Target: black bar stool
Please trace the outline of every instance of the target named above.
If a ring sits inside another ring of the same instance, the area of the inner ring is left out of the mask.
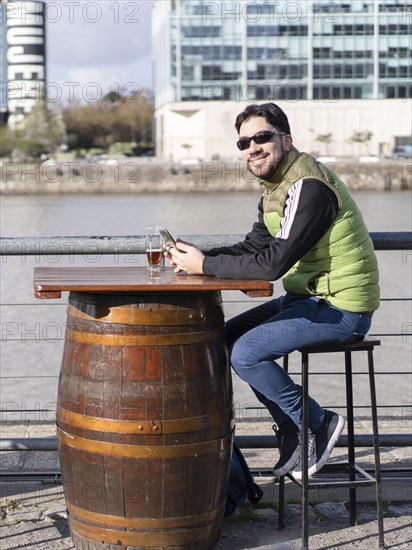
[[[302,487],[302,522],[301,526],[302,550],[308,550],[309,537],[308,520],[308,496],[309,488],[341,487],[349,487],[349,500],[350,524],[355,525],[357,517],[356,487],[375,485],[379,543],[379,549],[384,549],[383,505],[382,498],[380,459],[377,412],[377,406],[373,355],[374,347],[380,345],[380,340],[367,336],[362,340],[345,343],[333,343],[308,347],[297,350],[301,353],[302,386],[302,481],[298,482],[288,473],[287,477]],[[336,353],[343,352],[345,357],[346,403],[347,414],[346,421],[348,437],[348,462],[324,466],[322,473],[329,468],[340,474],[344,473],[346,477],[330,481],[321,481],[320,476],[309,480],[307,475],[308,465],[308,431],[309,417],[308,413],[309,355],[320,353]],[[371,476],[356,464],[355,459],[353,384],[352,379],[352,352],[366,351],[368,355],[368,366],[371,406],[374,454],[375,476]],[[279,521],[278,528],[283,530],[284,524],[285,492],[285,475],[279,479]],[[288,357],[284,356],[284,368],[288,372]]]

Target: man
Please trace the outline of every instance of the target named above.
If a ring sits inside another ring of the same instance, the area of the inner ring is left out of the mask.
[[[250,104],[237,118],[235,125],[239,135],[238,146],[248,170],[256,177],[263,188],[263,194],[258,207],[258,219],[242,242],[232,246],[216,248],[204,254],[191,245],[179,243],[179,250],[172,248],[166,253],[176,271],[227,278],[282,279],[286,295],[254,308],[228,321],[227,336],[232,367],[252,388],[260,401],[268,408],[276,423],[274,427],[279,440],[280,456],[273,473],[280,476],[290,471],[296,479],[301,479],[301,387],[295,383],[275,360],[296,349],[313,344],[348,341],[363,337],[370,328],[372,314],[379,306],[378,268],[373,246],[360,212],[344,185],[335,174],[311,156],[300,152],[294,147],[287,116],[276,104],[266,103],[259,105]],[[310,397],[309,406],[309,440],[308,475],[312,476],[325,464],[344,427],[344,417],[324,409]]]

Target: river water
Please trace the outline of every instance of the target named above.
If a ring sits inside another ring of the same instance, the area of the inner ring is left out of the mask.
[[[27,237],[111,235],[143,235],[147,225],[163,225],[175,235],[245,233],[250,229],[257,212],[258,192],[242,193],[109,195],[78,196],[1,196],[0,201],[0,228],[2,237]],[[67,257],[34,257],[2,257],[1,262],[0,312],[2,333],[0,357],[1,407],[4,420],[47,419],[53,417],[58,375],[63,345],[66,295],[60,300],[40,301],[33,298],[33,267],[70,265]],[[399,333],[398,337],[382,337],[382,347],[375,353],[377,371],[410,371],[411,359],[411,338],[412,314],[410,301],[384,302],[375,314],[371,334]],[[374,192],[354,192],[355,199],[362,211],[369,231],[410,231],[412,226],[412,210],[411,195],[406,192]],[[383,299],[411,297],[412,254],[405,251],[378,252]],[[410,377],[385,374],[378,378],[378,402],[387,406],[396,404],[406,412],[412,401]],[[324,404],[341,404],[343,377],[313,375],[312,394]],[[257,403],[245,384],[235,379],[235,400],[238,415],[249,415],[247,406]],[[254,301],[239,293],[224,293],[226,317],[230,317],[243,309],[250,307]],[[123,262],[118,258],[90,256],[75,259],[74,265],[85,263],[97,266]],[[368,403],[366,377],[359,375],[357,388],[361,402]],[[324,367],[335,368],[334,360],[317,360],[316,371]],[[275,283],[275,295],[282,291],[280,282]],[[364,369],[366,363],[361,359],[358,370]],[[25,408],[36,409],[35,413],[24,413]],[[381,414],[389,414],[387,409],[382,409]],[[134,262],[142,262],[141,258],[135,257]]]

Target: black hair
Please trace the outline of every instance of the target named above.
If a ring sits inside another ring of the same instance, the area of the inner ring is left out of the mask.
[[[235,127],[239,135],[240,127],[244,121],[248,120],[252,117],[263,117],[270,124],[278,130],[285,133],[290,134],[290,128],[288,118],[282,109],[277,105],[273,103],[266,103],[262,104],[251,104],[247,106],[245,110],[238,115],[235,122]]]

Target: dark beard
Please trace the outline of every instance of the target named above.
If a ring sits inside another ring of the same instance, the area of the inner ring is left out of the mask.
[[[281,142],[279,146],[279,151],[280,149],[281,156],[277,162],[272,164],[267,167],[266,172],[259,174],[255,174],[248,164],[246,166],[247,169],[254,177],[259,178],[263,180],[267,180],[271,178],[273,176],[284,157],[286,153],[286,151],[283,142]]]
[[[246,166],[247,170],[256,178],[258,178],[266,180],[270,178],[275,172],[277,168],[278,164],[276,165],[271,165],[267,168],[266,172],[257,174],[253,171],[249,165]]]

